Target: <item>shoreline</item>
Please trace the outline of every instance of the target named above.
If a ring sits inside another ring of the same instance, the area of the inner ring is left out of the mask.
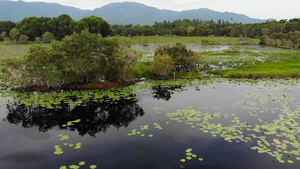
[[[118,87],[123,87],[133,85],[139,82],[144,81],[142,80],[131,80],[133,81],[117,82],[102,82],[88,83],[78,84],[66,85],[58,88],[43,86],[32,86],[30,87],[16,88],[12,90],[21,91],[34,91],[47,92],[59,90],[79,90],[98,89],[102,89]]]
[[[15,88],[12,90],[25,92],[28,91],[33,91],[48,92],[60,90],[78,90],[99,89],[103,89],[120,87],[124,87],[133,85],[139,82],[141,82],[147,80],[160,80],[189,79],[200,79],[198,78],[181,78],[175,77],[177,78],[171,77],[163,77],[165,78],[151,79],[136,80],[121,82],[100,82],[90,83],[76,84],[63,86],[59,88],[50,87],[44,86],[36,86],[19,88]],[[236,79],[259,79],[268,78],[272,79],[289,78],[300,78],[300,75],[267,75],[251,74],[249,75],[232,75],[224,77],[212,77],[215,78]],[[204,77],[205,80],[205,78],[210,78],[208,77]],[[203,79],[203,78],[199,78],[202,79]]]

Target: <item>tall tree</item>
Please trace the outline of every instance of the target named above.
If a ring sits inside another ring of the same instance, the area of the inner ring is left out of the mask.
[[[2,34],[4,32],[9,33],[11,29],[12,30],[16,25],[14,22],[10,21],[0,21],[0,34]],[[4,36],[8,36],[7,33],[6,35],[2,35]]]
[[[30,39],[31,40],[35,40],[35,37],[40,37],[43,33],[41,29],[42,27],[42,23],[38,17],[27,17],[29,18],[25,18],[21,21],[16,24],[16,28],[18,28],[19,29],[21,34],[28,36]]]
[[[55,17],[50,21],[49,26],[50,30],[49,32],[53,33],[55,37],[59,40],[60,40],[66,36],[67,35],[71,35],[75,30],[76,23],[69,15],[65,14],[64,14],[57,17]]]
[[[97,17],[93,15],[94,16],[86,17],[84,18],[79,21],[77,25],[77,32],[80,32],[85,29],[89,29],[87,30],[91,33],[100,34],[104,37],[106,37],[111,34],[111,28],[108,22],[107,22],[100,17]]]

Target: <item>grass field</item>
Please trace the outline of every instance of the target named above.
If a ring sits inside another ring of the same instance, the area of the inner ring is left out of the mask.
[[[240,38],[232,37],[186,37],[174,36],[170,37],[160,36],[136,36],[134,37],[126,37],[133,43],[141,43],[142,40],[146,40],[147,43],[174,43],[178,42],[185,43],[190,43],[201,44],[202,40],[206,40],[218,42],[221,44],[233,44],[238,43],[240,42]],[[29,44],[18,44],[14,45],[11,41],[9,45],[5,45],[3,41],[0,41],[0,57],[5,57],[22,55],[26,54],[29,48],[33,45],[34,45],[34,42],[30,42]],[[259,40],[260,39],[250,39],[252,40],[254,44],[258,44]],[[50,44],[42,44],[40,45],[46,46],[50,46]]]
[[[248,66],[241,66],[241,67],[237,69],[233,69],[219,70],[212,71],[212,73],[221,75],[223,77],[234,77],[247,78],[268,77],[300,77],[300,61],[290,60],[288,61],[278,62],[264,63]]]
[[[265,63],[282,61],[289,60],[300,60],[300,50],[293,50],[285,49],[270,47],[262,47],[255,45],[257,46],[241,46],[240,51],[238,52],[234,52],[230,50],[216,51],[212,51],[198,52],[201,57],[201,64],[213,65],[219,67],[223,66],[228,67],[235,68],[244,65],[255,65],[261,63]]]
[[[5,45],[4,42],[0,42],[0,58],[7,57],[16,56],[20,56],[25,55],[30,47],[34,45],[35,44],[29,43],[31,44],[18,44],[14,45],[14,44]],[[50,48],[50,44],[39,44],[45,46],[49,46]]]
[[[202,41],[205,40],[218,42],[221,44],[235,44],[240,42],[240,38],[234,37],[200,37],[188,36],[190,37],[173,36],[169,37],[165,36],[136,36],[132,37],[128,37],[129,40],[134,43],[139,43],[143,40],[146,40],[147,43],[161,43],[174,42],[189,43],[202,44]],[[251,39],[251,40],[253,44],[257,44],[259,43],[259,39]]]

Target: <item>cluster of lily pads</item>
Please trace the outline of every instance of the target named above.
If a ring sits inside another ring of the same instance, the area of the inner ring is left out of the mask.
[[[300,138],[299,140],[300,128],[299,124],[300,120],[300,108],[299,104],[295,106],[296,100],[289,92],[291,92],[292,88],[273,86],[271,82],[270,84],[257,87],[263,91],[267,90],[273,90],[274,93],[267,93],[263,92],[253,93],[250,92],[245,94],[246,98],[252,101],[240,101],[234,104],[234,106],[240,105],[239,106],[249,112],[252,116],[257,117],[258,115],[257,122],[254,126],[245,122],[241,122],[240,118],[233,114],[225,113],[204,113],[199,109],[203,110],[203,108],[198,108],[199,110],[190,108],[184,109],[171,113],[167,113],[167,115],[171,120],[175,120],[181,123],[185,123],[193,128],[199,127],[199,129],[205,133],[211,133],[213,137],[220,136],[225,138],[223,139],[229,142],[235,141],[238,142],[242,141],[247,142],[254,140],[257,142],[257,146],[253,146],[251,149],[258,151],[260,153],[266,153],[276,158],[276,160],[282,163],[286,162],[293,163],[293,158],[300,161]],[[263,113],[269,113],[273,114],[271,119],[263,119],[259,117]],[[223,124],[221,119],[227,119]],[[230,120],[232,124],[228,124]]]
[[[77,165],[72,164],[74,165],[65,166],[61,166],[60,169],[78,169],[81,167],[79,166],[84,166],[86,163],[83,161],[82,161]],[[67,147],[73,148],[74,151],[80,149],[82,144],[83,143],[78,143],[74,144],[70,143],[71,144],[65,143],[64,142],[64,146],[69,146]],[[62,145],[55,145],[54,147],[55,151],[54,153],[55,155],[59,155],[63,154],[63,150],[61,146]],[[67,124],[62,125],[63,127],[72,126],[75,124],[73,123],[78,123],[82,120],[78,119],[77,120],[69,121],[68,120]],[[61,134],[57,136],[59,136],[61,141],[68,140],[70,139],[69,135],[63,135]],[[98,167],[95,165],[90,165],[90,169],[94,169]]]
[[[192,160],[192,158],[196,158],[197,156],[197,155],[192,153],[192,149],[190,148],[186,150],[186,155],[185,159],[181,159],[180,161],[182,162],[186,162],[186,160]],[[203,161],[203,158],[198,158],[199,161]]]
[[[188,86],[194,86],[198,89],[203,88],[210,88],[209,84],[213,83],[214,79],[208,78],[203,80],[199,79],[171,80],[147,81],[135,84],[135,85],[124,87],[105,89],[84,90],[64,91],[40,92],[19,92],[7,90],[2,94],[0,93],[2,97],[11,97],[18,100],[20,105],[31,106],[39,106],[51,109],[57,108],[60,104],[64,103],[73,106],[83,106],[90,102],[108,102],[117,104],[119,100],[124,99],[132,99],[134,94],[140,93],[143,94],[150,94],[151,88],[159,86],[161,87],[174,86],[182,86],[182,88],[176,88],[171,92],[180,92],[188,90]],[[5,101],[7,100],[3,99]]]
[[[190,148],[186,150],[186,157],[180,160],[183,164],[184,163],[188,160],[192,160],[192,158],[196,158],[197,156],[197,155],[192,153],[192,149]],[[200,161],[201,161],[205,160],[201,157],[197,159]],[[185,166],[184,165],[180,165],[180,168],[185,168]]]
[[[64,146],[69,146],[67,147],[73,148],[74,146],[74,151],[80,149],[82,144],[83,143],[76,143],[75,145],[71,143],[70,144],[66,143],[64,143]],[[54,147],[55,151],[54,154],[59,155],[63,154],[63,148],[62,150],[61,145],[55,145]],[[65,127],[74,125],[74,123],[77,123],[81,121],[82,120],[79,119],[75,120],[67,122],[67,124],[63,124],[62,127]],[[69,140],[70,139],[69,135],[64,135],[60,134],[57,136],[59,136],[61,141],[65,140]]]
[[[144,136],[146,136],[146,132],[149,128],[149,125],[142,125],[144,126],[140,126],[140,130],[134,129],[132,129],[131,133],[128,133],[128,136],[132,136],[139,135],[143,137]],[[157,123],[152,124],[155,126],[153,127],[160,130],[164,129]],[[148,134],[148,137],[153,137],[153,134]],[[167,124],[169,123],[167,122],[166,122]]]
[[[82,161],[77,165],[71,165],[67,167],[68,166],[62,166],[58,169],[69,169],[67,168],[74,169],[78,169],[81,167],[79,166],[84,166],[86,163],[83,161]],[[98,167],[95,165],[90,165],[89,167],[90,169],[94,169]]]

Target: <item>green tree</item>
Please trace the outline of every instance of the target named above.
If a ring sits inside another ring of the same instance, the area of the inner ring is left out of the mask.
[[[95,82],[104,80],[109,81],[118,81],[130,79],[133,72],[132,67],[142,55],[140,53],[133,50],[129,41],[118,38],[104,38],[99,34],[90,34],[87,29],[79,33],[74,33],[63,38],[61,42],[53,41],[51,49],[37,45],[30,48],[28,54],[22,57],[10,58],[2,59],[0,63],[3,70],[4,81],[9,83],[12,85],[21,87],[36,86],[46,86],[59,87],[64,85],[80,83]],[[13,63],[15,59],[17,63]]]
[[[49,21],[49,26],[48,31],[52,33],[58,40],[61,40],[63,38],[67,35],[71,35],[75,30],[76,23],[69,15],[65,14],[64,14],[57,17],[55,17]]]
[[[195,29],[195,27],[189,26],[187,28],[187,32],[190,37],[192,33]]]
[[[3,32],[9,33],[11,29],[15,28],[16,25],[17,24],[11,21],[0,21],[0,33],[4,33]],[[7,35],[3,35],[3,37],[7,37],[9,35],[5,34]]]
[[[167,76],[170,71],[174,69],[174,62],[170,56],[168,55],[163,55],[157,54],[159,55],[156,55],[152,64],[150,68],[151,72],[152,72],[157,75],[164,77]]]
[[[41,23],[38,17],[29,17],[25,18],[21,21],[16,24],[16,28],[18,28],[19,29],[21,34],[28,36],[31,39],[29,40],[34,40],[36,36],[37,37],[41,36]]]
[[[111,34],[111,28],[108,22],[107,22],[100,17],[97,17],[93,15],[94,16],[86,17],[84,18],[79,21],[77,25],[77,31],[80,32],[85,29],[88,29],[90,33],[100,34],[104,37],[106,37]]]
[[[13,28],[9,33],[10,38],[13,40],[14,40],[14,44],[16,44],[18,40],[20,33],[18,29],[17,28]]]
[[[42,36],[42,41],[46,43],[49,43],[55,39],[55,36],[50,32],[45,32]]]
[[[131,44],[127,39],[119,38],[106,38],[104,42],[103,55],[103,59],[104,69],[103,71],[104,79],[108,81],[122,81],[127,80],[132,78],[134,74],[134,72],[132,68],[141,57],[142,55],[141,53],[136,51],[131,48]]]
[[[195,67],[195,63],[198,62],[198,56],[192,51],[187,49],[186,46],[180,43],[176,43],[176,45],[172,46],[168,45],[168,44],[160,46],[155,50],[155,56],[159,54],[162,55],[169,55],[173,59],[174,63],[178,70],[186,72],[191,71],[193,71]]]
[[[20,35],[19,39],[19,43],[24,44],[28,43],[28,41],[29,37],[25,35]]]

